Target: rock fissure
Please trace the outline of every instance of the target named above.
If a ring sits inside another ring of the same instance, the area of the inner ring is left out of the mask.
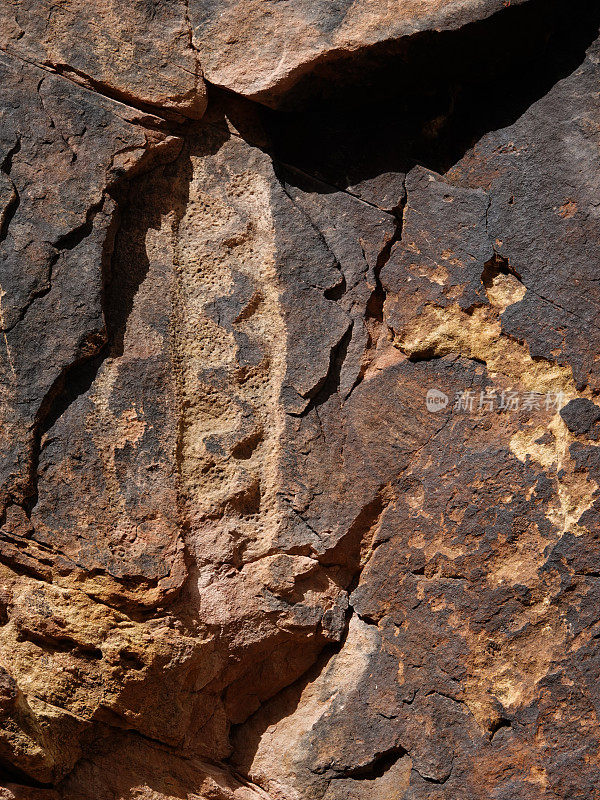
[[[39,800],[174,798],[329,800],[514,795],[593,796],[597,734],[589,707],[594,687],[598,465],[594,410],[577,405],[560,415],[547,403],[552,394],[591,404],[598,393],[594,207],[598,168],[593,99],[599,57],[593,41],[600,11],[587,2],[480,7],[464,0],[449,14],[443,1],[387,18],[381,8],[252,4],[239,24],[234,0],[133,4],[126,17],[110,7],[34,9],[25,1],[0,10],[6,71],[11,100],[3,150],[0,243],[10,259],[2,278],[3,384],[0,395],[2,506],[0,618],[0,761],[14,765],[16,782],[51,794]],[[518,390],[530,405],[499,410],[494,403]],[[206,122],[204,114],[202,67],[213,84]],[[56,186],[43,186],[36,163],[56,171]],[[455,413],[451,398],[474,401]]]

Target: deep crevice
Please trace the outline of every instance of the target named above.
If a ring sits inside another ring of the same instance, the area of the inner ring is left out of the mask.
[[[127,320],[132,309],[135,295],[147,273],[148,264],[142,260],[142,270],[116,272],[115,257],[123,214],[134,199],[139,182],[147,179],[148,173],[144,172],[138,177],[120,180],[107,189],[105,197],[88,210],[86,222],[57,241],[54,246],[59,250],[70,250],[76,247],[92,233],[95,218],[109,197],[115,202],[115,209],[104,238],[101,261],[103,289],[102,294],[102,311],[105,329],[89,332],[78,345],[78,358],[62,370],[47,393],[35,418],[27,495],[22,505],[29,519],[38,501],[38,476],[43,437],[78,399],[89,391],[102,365],[107,358],[120,356],[123,352],[123,341]],[[51,285],[42,292],[46,294],[50,291]]]
[[[185,125],[190,122],[197,122],[197,120],[186,116],[183,112],[175,110],[171,113],[165,111],[163,107],[145,103],[134,96],[121,91],[99,81],[95,81],[85,73],[72,68],[67,64],[40,63],[27,58],[0,45],[0,54],[36,69],[45,74],[58,77],[76,86],[83,91],[96,95],[135,111],[140,111],[147,115],[142,119],[130,120],[131,124],[140,124],[146,128],[163,130],[163,125]],[[70,72],[78,78],[71,77]]]
[[[2,223],[0,227],[0,242],[4,241],[7,237],[10,224],[16,213],[20,204],[20,195],[17,188],[10,177],[14,156],[20,152],[21,146],[21,138],[17,137],[15,144],[9,150],[0,166],[0,170],[6,175],[12,186],[14,195],[4,209],[3,214]]]
[[[365,322],[368,333],[368,342],[359,374],[346,399],[347,400],[355,389],[362,382],[371,363],[381,337],[387,331],[384,316],[384,309],[387,298],[387,292],[381,281],[381,274],[382,270],[388,262],[395,245],[402,241],[404,216],[407,200],[405,184],[403,180],[404,194],[394,212],[395,224],[394,234],[378,256],[374,271],[375,286],[371,295],[367,302],[365,310]]]
[[[66,411],[70,405],[90,387],[107,353],[108,332],[99,330],[88,333],[78,346],[78,357],[72,363],[65,367],[56,379],[44,398],[36,415],[34,426],[32,449],[29,465],[29,479],[28,492],[23,507],[29,519],[38,501],[39,462],[41,454],[43,437]],[[107,233],[104,245],[102,259],[102,273],[106,276],[113,249],[115,235],[118,224],[115,213],[112,226]],[[75,238],[72,242],[67,235],[67,249],[71,249],[69,245],[76,246],[77,240],[81,234],[81,227],[75,234]],[[50,291],[51,285],[46,292]]]
[[[424,774],[420,772],[417,768],[413,767],[413,772],[417,774],[423,781],[429,784],[436,785],[444,785],[448,781],[451,776],[451,773],[444,778],[440,779],[433,778]]]
[[[72,250],[77,246],[92,233],[95,217],[102,208],[104,204],[104,197],[102,200],[87,209],[85,222],[76,228],[61,236],[53,243],[53,247],[57,250]]]
[[[501,730],[506,729],[512,729],[512,723],[508,718],[504,717],[500,717],[490,726],[489,731],[489,738],[490,742],[492,742],[497,733]]]
[[[395,42],[386,42],[341,55],[320,66],[289,92],[281,110],[263,110],[261,116],[270,144],[267,148],[275,159],[328,184],[362,196],[361,182],[383,174],[408,172],[417,163],[444,174],[486,133],[512,124],[535,102],[582,63],[587,47],[594,41],[600,24],[600,6],[591,0],[532,0],[522,5],[508,7],[482,21],[470,23],[455,31],[418,33]]]
[[[397,746],[381,754],[376,755],[370,763],[364,766],[346,770],[335,775],[333,780],[345,778],[351,778],[357,780],[375,780],[382,777],[402,758],[409,754],[402,746]]]
[[[19,769],[0,756],[0,780],[4,783],[13,783],[17,786],[36,790],[53,789],[53,783],[46,783],[36,780],[23,771]],[[0,782],[0,787],[3,785]]]
[[[67,635],[60,637],[52,637],[48,635],[41,634],[29,629],[17,632],[17,641],[28,641],[38,646],[43,650],[53,653],[69,653],[76,657],[98,660],[102,659],[103,655],[100,649],[91,645],[83,645]]]
[[[496,254],[491,259],[484,264],[484,268],[481,275],[482,282],[486,290],[492,288],[495,279],[500,275],[511,275],[515,277],[520,281],[522,276],[511,266],[508,259]]]
[[[16,155],[20,152],[21,148],[21,137],[17,136],[15,143],[9,150],[3,160],[0,168],[6,175],[10,176],[11,171],[14,157]]]
[[[330,354],[330,358],[329,367],[325,378],[315,394],[313,396],[304,410],[298,413],[292,412],[288,412],[290,416],[299,417],[304,417],[310,413],[316,408],[327,402],[339,389],[342,369],[346,356],[352,335],[353,324],[351,321],[348,328],[338,343],[332,350]]]
[[[85,222],[81,225],[58,238],[51,246],[56,250],[48,264],[46,285],[31,293],[27,301],[20,310],[18,317],[12,325],[5,329],[6,334],[12,330],[25,319],[33,303],[49,294],[52,289],[54,269],[60,257],[61,252],[73,250],[87,238],[93,232],[94,220],[99,211],[103,208],[106,199],[103,195],[102,200],[87,209]],[[20,200],[17,192],[18,201],[12,211],[11,220],[18,207]],[[0,235],[0,241],[4,238]]]

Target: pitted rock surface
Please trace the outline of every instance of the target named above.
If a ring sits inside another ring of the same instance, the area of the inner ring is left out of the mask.
[[[0,253],[0,797],[13,800],[584,800],[600,797],[599,650],[600,459],[599,118],[600,11],[591,0],[502,2],[288,3],[180,0],[72,3],[1,2]]]

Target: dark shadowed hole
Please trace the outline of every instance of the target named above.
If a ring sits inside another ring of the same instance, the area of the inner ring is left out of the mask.
[[[512,724],[510,720],[504,717],[500,717],[497,721],[494,722],[490,728],[490,732],[489,737],[491,742],[497,733],[502,730],[510,729],[512,728]]]
[[[0,785],[13,784],[17,786],[29,789],[52,789],[51,783],[43,783],[35,780],[28,775],[0,757],[0,781],[3,781]],[[24,792],[23,797],[28,796]]]
[[[357,780],[375,780],[382,777],[388,771],[402,758],[407,755],[407,751],[401,747],[396,747],[374,758],[372,762],[364,766],[345,771],[336,776],[336,778],[351,778]]]

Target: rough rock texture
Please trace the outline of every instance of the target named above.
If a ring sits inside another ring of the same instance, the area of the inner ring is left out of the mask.
[[[92,2],[82,6],[4,0],[0,5],[2,103],[0,141],[0,797],[9,800],[586,800],[600,797],[600,583],[600,289],[598,285],[600,11],[591,0],[387,3]]]
[[[506,0],[404,0],[400,3],[389,0],[302,0],[292,3],[269,0],[189,0],[189,12],[195,39],[207,78],[211,83],[277,106],[286,94],[302,77],[331,62],[336,63],[342,55],[352,54],[356,57],[365,49],[377,44],[390,44],[422,32],[454,30],[468,23],[485,18],[507,5]],[[515,6],[525,0],[512,0]]]
[[[0,4],[0,49],[13,56],[64,76],[77,83],[135,106],[153,107],[170,116],[200,119],[206,107],[206,96],[199,59],[193,41],[186,0],[92,0],[82,4],[67,0],[51,4],[45,0],[3,0]]]

